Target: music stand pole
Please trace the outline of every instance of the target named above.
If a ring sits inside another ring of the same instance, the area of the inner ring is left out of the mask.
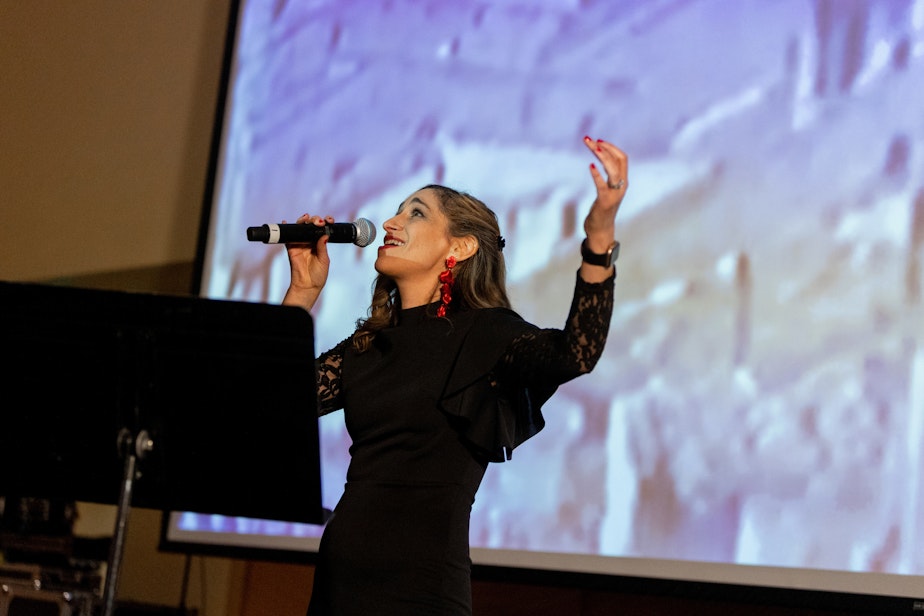
[[[110,548],[109,558],[104,586],[104,609],[103,616],[113,616],[118,579],[122,560],[129,512],[131,505],[133,485],[135,477],[137,460],[142,457],[153,448],[153,442],[143,429],[133,441],[131,433],[127,428],[123,428],[118,435],[117,442],[120,453],[125,459],[123,474],[123,480],[120,491],[117,509],[117,519],[113,538]]]

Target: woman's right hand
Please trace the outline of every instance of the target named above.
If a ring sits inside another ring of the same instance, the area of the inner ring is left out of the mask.
[[[330,260],[327,249],[328,237],[323,236],[313,243],[290,243],[285,245],[290,266],[290,283],[282,302],[285,305],[299,306],[309,311],[316,302],[327,280],[330,264]],[[296,224],[313,224],[319,226],[333,223],[335,219],[331,216],[323,217],[304,214],[296,220]]]

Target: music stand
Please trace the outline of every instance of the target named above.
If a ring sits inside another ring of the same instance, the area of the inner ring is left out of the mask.
[[[325,520],[321,500],[319,443],[314,373],[313,320],[304,310],[276,305],[0,282],[0,334],[7,361],[0,380],[8,400],[19,398],[19,406],[7,403],[0,430],[0,494],[115,504],[119,507],[104,587],[106,616],[112,613],[130,506],[320,524]]]

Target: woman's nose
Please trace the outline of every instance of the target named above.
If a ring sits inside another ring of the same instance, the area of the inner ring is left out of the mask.
[[[399,225],[397,220],[398,216],[397,215],[388,219],[383,223],[383,227],[385,231],[390,231],[398,229]]]

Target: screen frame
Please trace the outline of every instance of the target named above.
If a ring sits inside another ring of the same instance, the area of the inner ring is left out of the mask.
[[[726,582],[714,574],[706,575],[701,579],[652,573],[658,563],[640,568],[650,573],[636,575],[623,572],[604,573],[576,570],[536,567],[525,564],[513,566],[496,562],[488,553],[496,551],[473,547],[473,579],[478,580],[569,587],[585,589],[725,600],[796,607],[810,606],[821,609],[842,609],[857,613],[886,614],[901,614],[924,609],[924,592],[921,599],[889,594],[846,591],[856,577],[897,576],[892,574],[833,572],[836,576],[842,576],[841,590],[827,590],[813,586],[801,587],[773,584]],[[200,295],[208,256],[209,226],[221,162],[227,119],[228,92],[234,72],[235,50],[239,34],[240,14],[244,4],[239,0],[231,0],[220,88],[217,105],[197,247],[192,292]],[[313,564],[318,556],[315,550],[286,550],[208,542],[184,541],[171,534],[170,512],[164,512],[159,549],[170,552],[191,553],[275,562]],[[768,571],[778,571],[781,580],[805,571],[817,572],[817,569],[760,567]],[[752,568],[747,565],[722,565],[733,569]]]
[[[232,77],[242,4],[241,0],[229,0],[229,6],[221,65],[221,71],[213,118],[213,123],[202,202],[190,290],[191,294],[198,296],[202,295],[203,274],[206,266],[210,224],[215,193],[222,156],[222,148],[226,132],[226,114],[229,91]]]

